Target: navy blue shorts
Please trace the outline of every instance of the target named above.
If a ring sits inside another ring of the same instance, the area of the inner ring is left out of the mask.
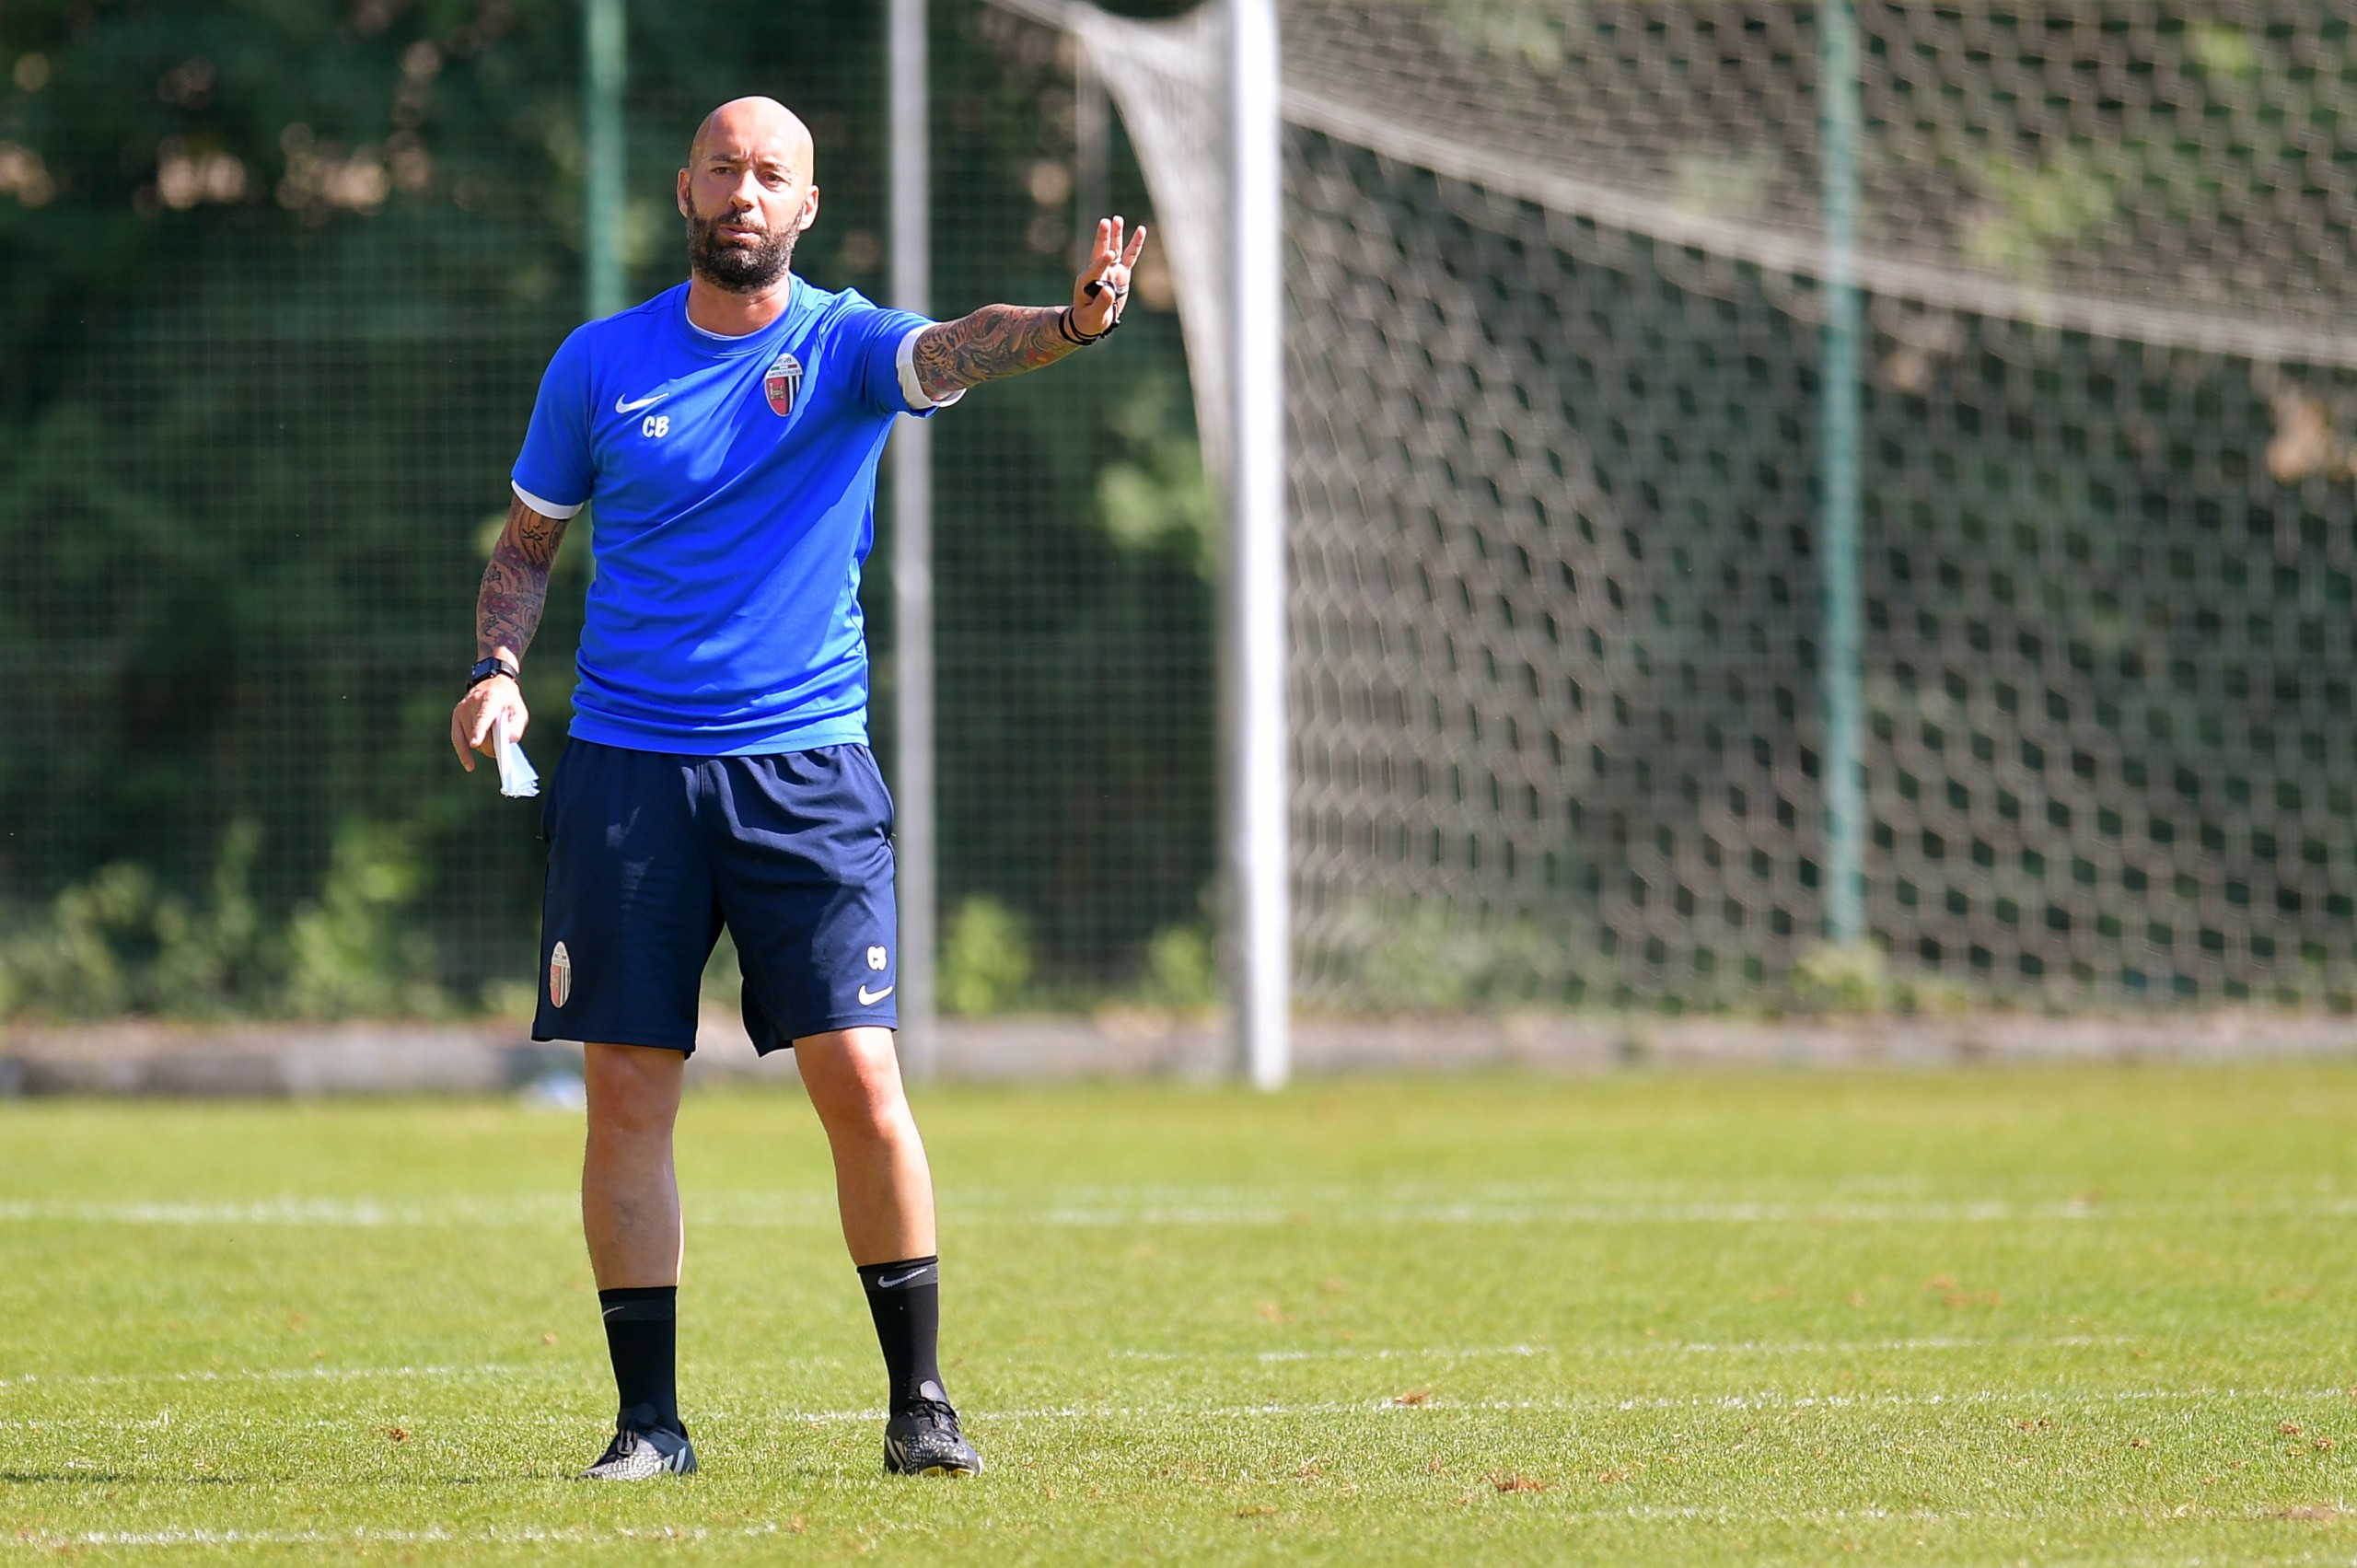
[[[693,1051],[702,972],[723,926],[733,935],[744,971],[743,1014],[756,1049],[764,1054],[807,1036],[857,1026],[896,1027],[896,917],[891,799],[868,748],[848,744],[767,756],[697,757],[618,749],[575,739],[567,743],[542,805],[549,847],[535,1037]]]

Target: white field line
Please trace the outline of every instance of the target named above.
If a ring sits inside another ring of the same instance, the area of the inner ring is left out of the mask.
[[[2349,1568],[2356,1560],[2346,1550],[2323,1552],[2305,1551],[2292,1555],[2253,1556],[2237,1549],[2230,1554],[2163,1557],[2041,1558],[2040,1568],[2311,1568],[2320,1564],[2329,1568]],[[2261,1515],[2204,1515],[2183,1516],[2206,1522],[2268,1523],[2271,1516]],[[2154,1515],[2154,1523],[2165,1522],[2169,1516]],[[2340,1504],[2329,1504],[2338,1512],[2342,1511]]]
[[[795,1527],[763,1523],[728,1528],[659,1526],[644,1527],[521,1525],[461,1531],[437,1527],[405,1529],[359,1527],[340,1531],[181,1527],[145,1531],[99,1531],[41,1534],[24,1533],[0,1538],[0,1544],[50,1551],[93,1547],[141,1548],[464,1543],[590,1543],[608,1540],[698,1541],[714,1539],[760,1538],[785,1533]]]
[[[1226,1420],[1369,1413],[1402,1418],[1436,1413],[1479,1412],[1682,1411],[1759,1412],[1966,1408],[2001,1405],[2046,1410],[2068,1408],[2097,1409],[2126,1404],[2223,1401],[2314,1402],[2347,1400],[2348,1391],[2340,1388],[2289,1389],[2232,1388],[2134,1389],[2078,1392],[2032,1388],[1983,1389],[1921,1394],[1852,1395],[1787,1395],[1771,1391],[1744,1395],[1616,1398],[1609,1395],[1507,1400],[1434,1399],[1405,1405],[1389,1399],[1189,1406],[1071,1406],[998,1410],[977,1407],[965,1411],[967,1419],[990,1422],[1039,1422],[1111,1420]],[[815,1424],[880,1422],[888,1413],[880,1408],[812,1411],[778,1410],[770,1418]]]
[[[1657,1344],[1614,1345],[1377,1348],[1348,1347],[1250,1352],[1123,1350],[1111,1353],[1111,1359],[1145,1362],[1197,1362],[1248,1359],[1266,1364],[1335,1360],[1432,1360],[1674,1354],[1789,1354],[2096,1347],[2142,1342],[2128,1336],[2064,1336],[2037,1339],[1992,1340],[1945,1337],[1855,1342],[1664,1342]],[[89,1374],[28,1374],[0,1378],[0,1388],[132,1385],[153,1383],[316,1382],[528,1376],[568,1370],[489,1363],[466,1365],[196,1369],[169,1372]],[[840,1365],[832,1357],[795,1357],[789,1365]]]
[[[2068,1335],[2040,1338],[1981,1339],[1960,1337],[1929,1337],[1858,1342],[1685,1342],[1664,1346],[1669,1352],[1691,1354],[1828,1354],[1963,1350],[2016,1350],[2106,1347],[2141,1342],[2133,1336]],[[1598,1353],[1614,1353],[1624,1347],[1596,1347]],[[1639,1352],[1651,1347],[1625,1347]]]
[[[455,1544],[592,1544],[604,1541],[699,1541],[761,1539],[802,1533],[799,1520],[787,1524],[767,1521],[718,1528],[702,1526],[604,1527],[571,1525],[522,1525],[457,1530],[442,1527],[410,1529],[358,1527],[342,1531],[182,1527],[139,1531],[21,1532],[0,1538],[0,1546],[53,1551],[95,1548],[184,1548]],[[2028,1510],[1887,1510],[1875,1508],[1771,1510],[1634,1505],[1613,1508],[1562,1508],[1542,1505],[1549,1518],[1569,1521],[1717,1524],[1745,1527],[1784,1525],[2040,1523],[2059,1519],[2263,1523],[2268,1516],[2248,1511],[2206,1510],[2190,1513],[2131,1508]],[[2237,1550],[2231,1561],[2235,1568],[2286,1568],[2293,1564],[2350,1562],[2347,1553],[2255,1556]],[[2199,1556],[2105,1558],[2104,1568],[2209,1568],[2230,1560]],[[2048,1560],[2058,1568],[2073,1568],[2069,1562]]]
[[[605,1541],[702,1541],[761,1539],[802,1533],[801,1524],[768,1521],[719,1528],[701,1526],[607,1527],[523,1525],[459,1530],[438,1527],[406,1529],[360,1527],[341,1531],[182,1527],[139,1531],[21,1532],[0,1538],[0,1546],[52,1552],[94,1548],[138,1549],[461,1544],[593,1544]],[[1885,1510],[1877,1509],[1765,1510],[1632,1505],[1617,1508],[1563,1508],[1542,1505],[1548,1518],[1566,1521],[1714,1524],[1754,1527],[1773,1525],[2041,1523],[2060,1518],[2123,1520],[2260,1523],[2267,1516],[2244,1511],[2205,1510],[2191,1514],[2131,1508],[2030,1510]],[[2231,1562],[2233,1568],[2289,1568],[2294,1564],[2350,1562],[2347,1553],[2254,1556],[2238,1550],[2231,1560],[2200,1556],[2101,1558],[2104,1568],[2212,1568]]]
[[[164,1383],[192,1384],[250,1382],[324,1382],[521,1376],[546,1370],[495,1364],[470,1365],[434,1365],[363,1368],[316,1367],[275,1369],[203,1369],[171,1372],[107,1374],[29,1374],[0,1379],[0,1389],[17,1388],[89,1387]]]
[[[1405,1406],[1387,1399],[1206,1406],[1080,1405],[1004,1410],[970,1407],[970,1417],[1005,1421],[1119,1419],[1214,1419],[1366,1412],[1408,1416],[1422,1411],[1778,1411],[1969,1407],[2001,1404],[2058,1408],[2153,1402],[2346,1400],[2351,1393],[2341,1387],[2228,1388],[2154,1388],[2080,1391],[2020,1388],[1908,1394],[1825,1395],[1762,1391],[1746,1394],[1619,1398],[1608,1394],[1523,1400],[1433,1400]],[[487,1364],[476,1366],[261,1370],[21,1377],[0,1387],[45,1387],[248,1381],[350,1381],[511,1376],[535,1370]],[[888,1412],[879,1407],[810,1411],[776,1408],[762,1413],[769,1419],[815,1423],[882,1421]]]
[[[1735,1355],[1830,1354],[2105,1347],[2141,1342],[2132,1337],[2074,1335],[2039,1338],[1991,1339],[1930,1337],[1855,1342],[1663,1342],[1650,1344],[1609,1345],[1384,1348],[1358,1347],[1257,1351],[1166,1351],[1125,1350],[1112,1353],[1112,1359],[1152,1362],[1212,1362],[1248,1359],[1264,1364],[1328,1361],[1469,1360],[1473,1359],[1678,1354]]]
[[[1553,1225],[1594,1226],[2143,1222],[2261,1218],[2346,1218],[2357,1215],[2357,1200],[2235,1202],[2101,1203],[2077,1200],[2035,1202],[1991,1200],[1905,1202],[1486,1203],[1452,1202],[1272,1202],[1236,1205],[1166,1204],[1063,1206],[1030,1213],[958,1208],[953,1200],[946,1207],[967,1222],[1028,1223],[1074,1228],[1116,1228],[1141,1225],[1271,1226],[1314,1223],[1321,1225]]]
[[[1372,1360],[1380,1361],[1422,1359],[1465,1360],[1494,1358],[1527,1358],[1564,1353],[1548,1346],[1514,1345],[1495,1347],[1437,1347],[1405,1349],[1358,1348],[1271,1351],[1167,1351],[1125,1350],[1109,1353],[1112,1360],[1160,1363],[1188,1363],[1251,1360],[1265,1364],[1335,1360]]]
[[[509,1198],[462,1197],[428,1202],[286,1196],[242,1202],[199,1202],[180,1201],[131,1201],[109,1202],[31,1201],[0,1202],[0,1222],[29,1223],[63,1221],[164,1226],[288,1225],[370,1228],[398,1226],[498,1225],[578,1223],[578,1199],[570,1195],[533,1195]]]
[[[2096,1347],[2141,1342],[2126,1336],[2065,1336],[2041,1339],[1994,1340],[1932,1338],[1853,1342],[1661,1342],[1657,1344],[1615,1345],[1376,1348],[1350,1347],[1250,1352],[1123,1350],[1110,1353],[1113,1360],[1155,1363],[1199,1363],[1247,1360],[1268,1365],[1332,1361],[1478,1360],[1679,1354],[1825,1354]],[[28,1374],[0,1378],[0,1389],[16,1388],[257,1382],[320,1383],[571,1376],[569,1368],[482,1364],[470,1365],[200,1369],[171,1372],[89,1374]],[[795,1357],[787,1365],[837,1366],[841,1361],[830,1357]]]
[[[2357,1198],[2212,1199],[2124,1202],[2012,1200],[1722,1202],[1694,1202],[1392,1200],[1319,1191],[1194,1202],[1156,1193],[1129,1199],[1107,1193],[1083,1202],[1051,1199],[1041,1205],[949,1194],[945,1206],[965,1223],[1088,1228],[1153,1225],[1273,1226],[1312,1222],[1321,1225],[1771,1225],[1857,1224],[1980,1224],[2281,1218],[2357,1218]],[[570,1193],[447,1198],[428,1201],[288,1196],[244,1202],[17,1200],[0,1202],[0,1224],[72,1222],[134,1225],[358,1227],[578,1225],[577,1200]],[[754,1192],[688,1200],[690,1223],[732,1228],[835,1224],[833,1206],[824,1193]]]

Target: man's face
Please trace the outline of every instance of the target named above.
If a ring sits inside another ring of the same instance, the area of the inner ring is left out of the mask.
[[[757,294],[773,285],[788,270],[797,238],[815,217],[819,195],[795,138],[761,122],[758,116],[723,114],[706,127],[679,179],[679,203],[687,223],[691,268],[709,282],[734,294]]]

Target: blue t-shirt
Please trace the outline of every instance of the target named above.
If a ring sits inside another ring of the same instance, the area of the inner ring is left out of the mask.
[[[858,595],[862,564],[872,544],[876,469],[894,415],[932,410],[908,360],[923,317],[877,308],[855,292],[825,293],[796,278],[782,318],[748,337],[717,338],[687,319],[685,283],[633,309],[575,329],[548,366],[512,481],[519,499],[548,517],[568,517],[592,500],[596,567],[579,651],[572,735],[599,744],[669,753],[745,756],[866,741],[867,661]]]

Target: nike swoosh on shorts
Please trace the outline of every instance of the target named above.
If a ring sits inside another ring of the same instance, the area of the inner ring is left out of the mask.
[[[871,993],[864,984],[857,991],[857,999],[862,1005],[873,1005],[891,995],[896,987],[888,986],[880,991]]]

